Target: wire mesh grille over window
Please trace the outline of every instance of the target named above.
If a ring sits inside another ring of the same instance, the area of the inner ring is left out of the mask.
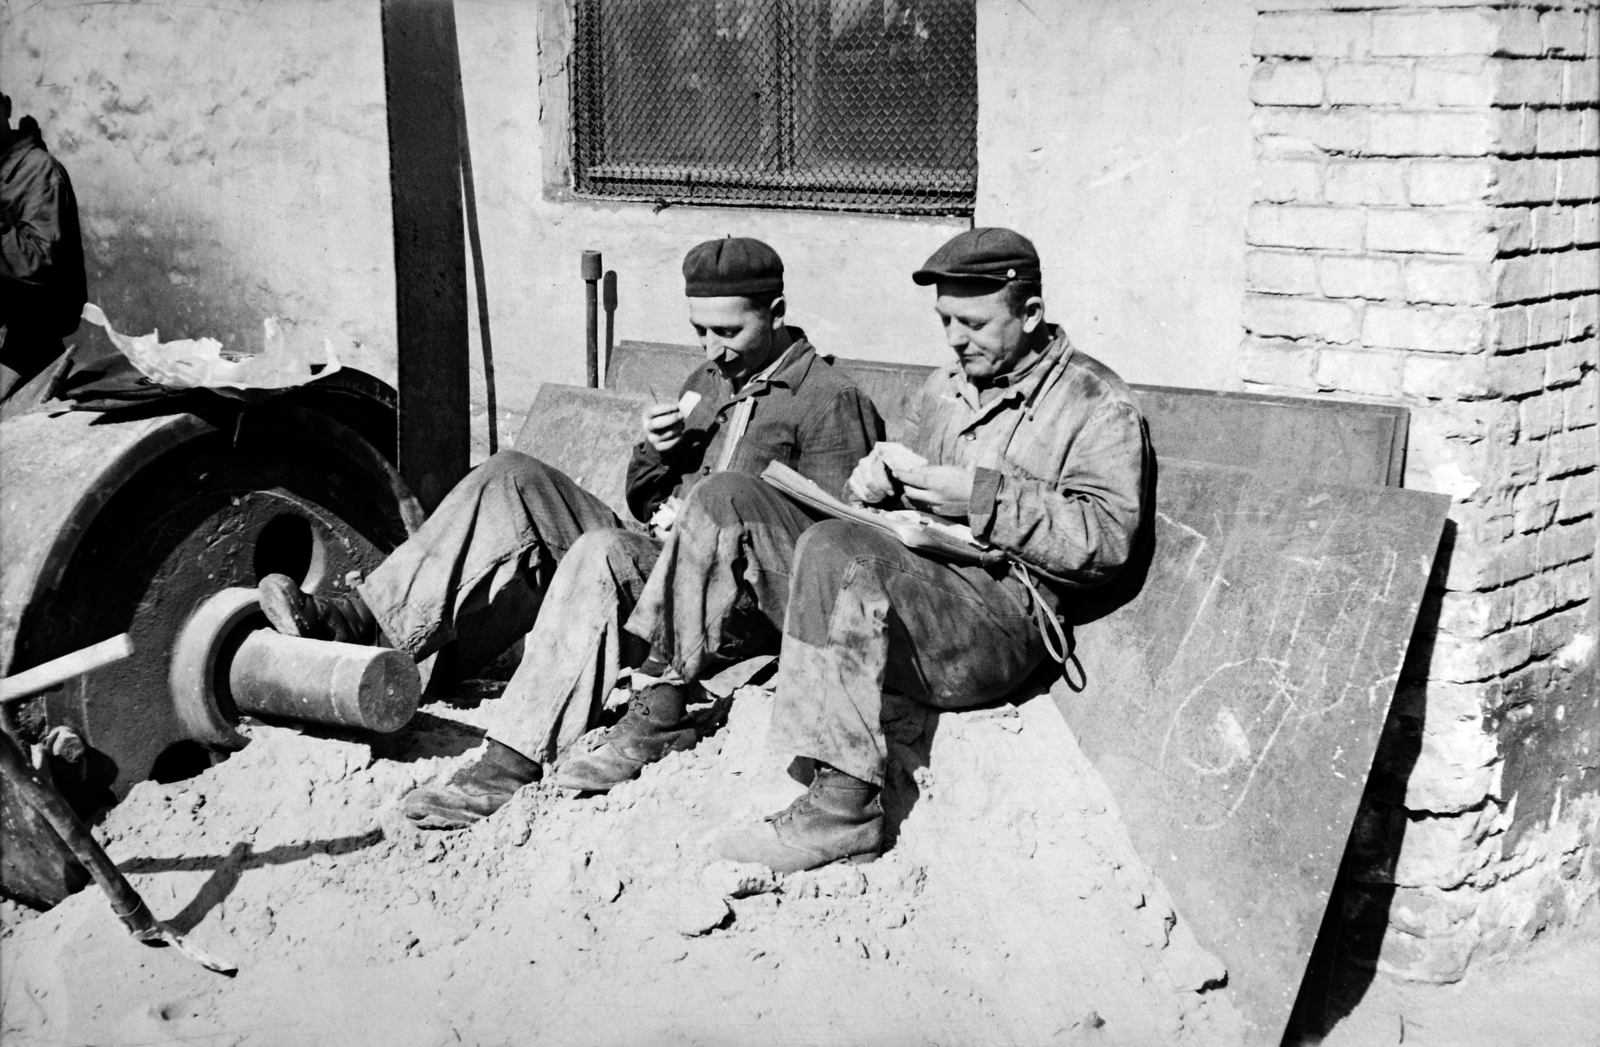
[[[658,201],[783,206],[916,213],[971,214],[976,187],[976,101],[975,2],[958,0],[578,0],[574,92],[576,187],[585,194]]]

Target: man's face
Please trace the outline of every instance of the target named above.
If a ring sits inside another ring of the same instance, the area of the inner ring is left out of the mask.
[[[767,366],[775,356],[774,320],[776,310],[759,308],[743,296],[689,297],[689,317],[708,360],[716,365],[724,376],[737,387]]]
[[[969,380],[979,384],[988,383],[1010,372],[1030,350],[1028,334],[1036,328],[1040,319],[1027,312],[1022,316],[1015,315],[1008,304],[1005,291],[991,282],[965,281],[939,281],[935,307],[944,327],[948,344],[956,353]]]

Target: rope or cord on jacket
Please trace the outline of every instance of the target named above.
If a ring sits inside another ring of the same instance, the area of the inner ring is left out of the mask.
[[[1027,565],[1013,558],[1011,563],[1018,577],[1029,592],[1033,615],[1043,641],[1050,656],[1056,663],[1065,666],[1070,653],[1070,643],[1065,628],[1043,599]]]

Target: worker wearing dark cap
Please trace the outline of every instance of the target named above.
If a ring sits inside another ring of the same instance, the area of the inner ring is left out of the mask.
[[[826,520],[804,531],[785,567],[784,627],[769,742],[809,779],[809,790],[782,812],[722,834],[713,845],[720,857],[792,872],[842,859],[867,860],[880,853],[886,749],[883,694],[888,691],[931,709],[963,709],[1010,695],[1049,656],[1066,656],[1059,613],[1064,603],[1115,578],[1130,559],[1144,513],[1147,445],[1142,418],[1125,383],[1106,366],[1073,348],[1063,331],[1045,320],[1039,257],[1030,241],[1009,229],[978,228],[952,238],[912,275],[915,283],[936,286],[935,308],[958,360],[933,373],[914,404],[908,444],[880,444],[855,469],[848,488],[863,504],[923,511],[969,527],[974,540],[1003,555],[999,564],[966,564],[922,556],[885,531],[854,521]]]
[[[575,791],[604,791],[667,753],[696,744],[700,731],[688,707],[700,697],[696,679],[777,646],[777,627],[749,611],[729,562],[739,549],[703,550],[678,513],[726,473],[754,479],[771,460],[783,461],[828,489],[842,492],[852,469],[882,435],[882,424],[869,398],[814,351],[801,330],[786,324],[782,260],[768,244],[746,237],[702,242],[686,254],[683,267],[689,316],[707,356],[685,382],[676,401],[646,408],[627,472],[626,501],[637,522],[630,526],[568,476],[523,453],[501,451],[459,483],[425,524],[348,596],[310,596],[281,574],[260,583],[263,610],[278,631],[350,642],[385,641],[421,660],[455,639],[460,660],[470,647],[482,663],[526,635],[523,659],[502,697],[488,706],[487,743],[479,756],[442,784],[413,790],[402,808],[424,828],[461,828],[494,812],[522,786],[540,779],[596,722],[624,667],[634,669],[635,692],[622,719],[561,770],[557,783]],[[642,639],[626,630],[630,614],[645,603],[681,624],[676,634]],[[668,569],[693,595],[686,607],[673,607],[676,592],[655,580]],[[769,530],[754,515],[746,521],[748,542],[762,544]]]

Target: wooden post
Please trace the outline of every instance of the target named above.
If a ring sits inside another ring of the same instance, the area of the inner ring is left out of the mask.
[[[395,256],[399,403],[399,465],[401,474],[426,511],[431,511],[468,470],[470,450],[468,321],[459,129],[457,115],[460,74],[453,3],[430,0],[382,0],[381,17],[384,52]]]

